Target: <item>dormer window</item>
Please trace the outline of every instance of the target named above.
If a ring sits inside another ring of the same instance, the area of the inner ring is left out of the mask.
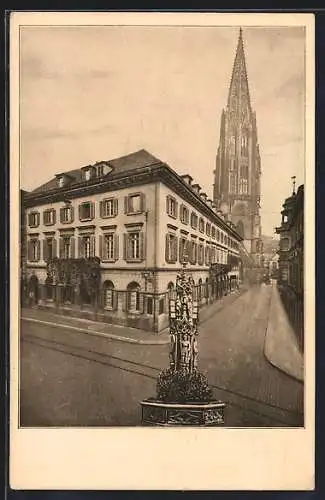
[[[82,167],[82,178],[84,181],[88,181],[92,179],[92,178],[96,176],[96,171],[95,167],[92,166]]]

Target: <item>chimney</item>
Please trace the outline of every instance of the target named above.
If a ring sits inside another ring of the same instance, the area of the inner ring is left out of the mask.
[[[191,186],[193,179],[190,175],[186,174],[182,175],[181,176],[181,177],[186,183],[187,184]]]
[[[211,209],[212,207],[213,209],[213,203],[211,199],[207,199],[207,203]]]
[[[199,193],[201,189],[202,188],[198,185],[200,184],[194,184],[192,185],[192,189],[193,189],[195,193],[199,194]]]
[[[203,192],[204,193],[200,193],[201,198],[206,202],[207,202],[207,194]]]

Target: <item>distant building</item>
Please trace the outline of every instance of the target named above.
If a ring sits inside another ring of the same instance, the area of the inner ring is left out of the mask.
[[[245,247],[253,261],[253,265],[257,267],[263,265],[262,261],[263,245],[261,235],[260,195],[261,162],[258,141],[256,115],[252,108],[251,103],[247,74],[242,29],[240,31],[229,90],[227,106],[222,112],[221,118],[220,139],[217,155],[214,182],[214,191],[213,200],[218,209],[227,214],[227,218],[235,224],[238,232],[243,238]]]
[[[296,193],[294,188],[292,195],[286,199],[283,205],[281,225],[276,230],[280,237],[279,260],[279,284],[283,301],[287,310],[290,319],[297,334],[301,347],[303,347],[304,307],[304,187],[302,184],[298,189]]]
[[[168,321],[168,295],[174,288],[177,274],[185,261],[193,277],[198,301],[204,303],[214,300],[231,287],[238,286],[240,270],[239,246],[242,239],[232,225],[219,216],[213,203],[188,174],[180,176],[166,164],[143,150],[113,160],[100,162],[67,172],[60,172],[53,179],[24,196],[27,224],[27,240],[26,273],[31,304],[58,310],[65,314],[82,315],[104,321],[158,331],[165,327]]]

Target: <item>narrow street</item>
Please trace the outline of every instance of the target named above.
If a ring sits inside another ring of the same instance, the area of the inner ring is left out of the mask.
[[[21,382],[20,401],[21,409],[20,422],[22,426],[111,426],[118,425],[131,426],[140,424],[139,400],[155,395],[155,380],[160,370],[168,366],[168,345],[140,345],[121,342],[60,328],[23,321],[21,329]],[[200,368],[207,373],[217,398],[227,402],[226,427],[303,426],[303,385],[270,365],[264,356],[264,343],[270,304],[271,286],[253,287],[200,325]]]

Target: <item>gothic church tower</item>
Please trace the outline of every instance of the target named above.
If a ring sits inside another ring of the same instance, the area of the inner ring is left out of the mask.
[[[260,201],[260,180],[261,172],[259,148],[257,134],[256,116],[251,105],[246,66],[242,29],[240,30],[236,53],[229,90],[227,106],[221,113],[220,141],[217,154],[213,196],[215,205],[226,214],[228,219],[236,225],[238,231],[244,238],[244,245],[258,267],[261,262],[262,245],[261,234]]]

